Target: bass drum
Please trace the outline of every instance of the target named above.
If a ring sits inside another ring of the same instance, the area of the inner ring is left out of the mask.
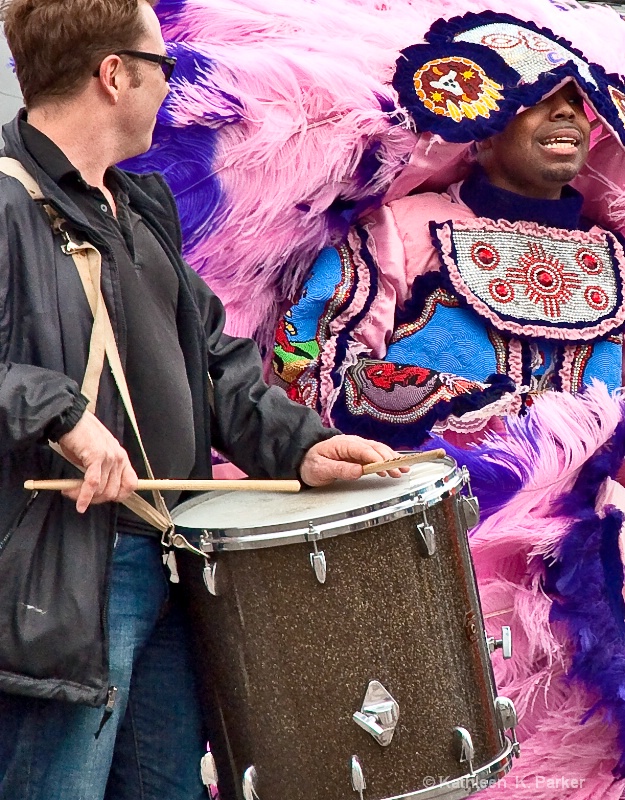
[[[509,771],[516,748],[514,708],[509,700],[497,697],[489,658],[495,641],[486,639],[467,540],[467,526],[477,523],[477,501],[467,493],[469,475],[448,458],[415,466],[399,479],[368,477],[294,495],[217,492],[195,498],[174,510],[175,529],[197,544],[207,559],[185,553],[178,556],[182,579],[188,588],[192,618],[198,641],[198,669],[210,718],[222,800],[345,800],[351,796],[365,800],[461,798],[494,784]]]

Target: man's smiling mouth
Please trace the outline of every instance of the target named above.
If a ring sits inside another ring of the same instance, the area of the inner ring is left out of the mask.
[[[578,131],[572,130],[555,132],[551,135],[540,140],[540,145],[545,148],[554,151],[558,151],[564,154],[571,154],[576,152],[582,143],[582,136]]]

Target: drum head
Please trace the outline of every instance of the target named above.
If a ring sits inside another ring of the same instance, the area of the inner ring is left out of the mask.
[[[464,480],[452,458],[445,458],[415,465],[398,479],[374,475],[366,476],[356,481],[338,481],[326,487],[303,490],[296,494],[265,492],[212,492],[193,498],[171,512],[176,528],[199,530],[221,549],[240,549],[269,546],[332,536],[381,523],[414,511],[415,505],[429,506],[456,492]],[[312,525],[316,529],[317,537],[308,535]]]

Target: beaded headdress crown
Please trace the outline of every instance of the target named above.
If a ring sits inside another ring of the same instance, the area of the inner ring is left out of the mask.
[[[548,30],[509,15],[486,11],[478,14],[470,13],[447,21],[438,19],[425,36],[426,43],[413,45],[402,50],[397,62],[393,84],[398,93],[400,102],[412,117],[418,130],[439,134],[446,141],[459,143],[480,140],[501,131],[518,111],[530,107],[568,81],[573,80],[596,116],[625,144],[625,85],[619,75],[607,75],[603,67],[590,62],[568,42]]]

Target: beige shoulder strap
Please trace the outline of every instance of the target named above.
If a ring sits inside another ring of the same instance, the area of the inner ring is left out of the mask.
[[[124,405],[138,440],[149,478],[154,478],[143,444],[127,385],[108,312],[101,290],[101,257],[99,251],[92,245],[86,242],[76,242],[63,230],[62,221],[51,207],[44,206],[54,229],[65,236],[64,252],[72,257],[78,272],[94,318],[88,361],[81,391],[89,401],[88,408],[93,414],[95,410],[100,379],[106,354]],[[164,533],[173,529],[172,520],[161,493],[153,492],[156,509],[135,493],[123,503],[140,517]],[[39,186],[18,160],[0,156],[0,171],[20,181],[33,200],[39,201],[44,199]],[[59,454],[64,455],[58,445],[51,442],[50,446]]]
[[[0,172],[1,172],[20,181],[33,200],[43,200],[44,198],[38,185],[36,182],[19,161],[8,157],[0,157]]]

